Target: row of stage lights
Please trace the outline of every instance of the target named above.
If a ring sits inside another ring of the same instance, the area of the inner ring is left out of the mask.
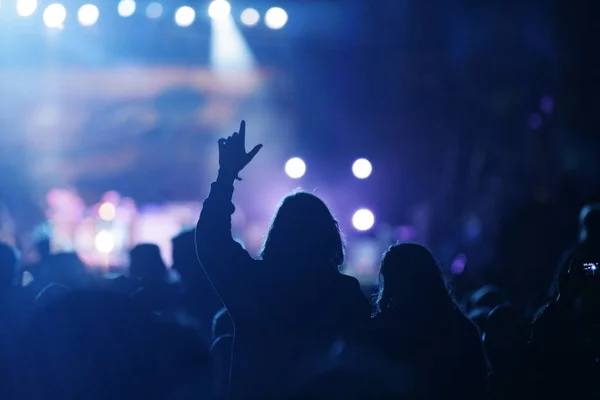
[[[67,11],[64,5],[57,3],[52,3],[45,8],[42,15],[44,23],[48,28],[62,28],[67,16]],[[284,27],[289,19],[285,10],[279,7],[271,7],[264,15],[264,24],[271,29],[280,29]],[[95,4],[84,4],[77,10],[77,18],[80,24],[87,27],[92,26],[97,22],[100,16],[100,9]],[[231,16],[231,5],[225,0],[213,0],[208,7],[207,13],[209,17],[215,20],[225,20]],[[192,25],[196,18],[196,10],[189,6],[180,6],[175,12],[173,17],[176,24],[181,27],[187,27]],[[16,11],[19,16],[26,17],[34,15],[38,7],[37,0],[16,0]],[[248,27],[256,26],[261,20],[261,14],[255,8],[246,8],[241,13],[239,17],[241,23]],[[135,14],[137,10],[136,0],[121,0],[117,7],[117,13],[122,17],[126,18]],[[150,19],[160,19],[163,15],[163,6],[157,2],[151,2],[145,9],[146,16]]]
[[[352,215],[352,225],[359,231],[368,231],[375,225],[375,217],[372,211],[365,208],[360,208]],[[295,157],[288,160],[285,165],[285,171],[288,176],[293,179],[300,179],[306,174],[306,164],[300,157]],[[366,179],[372,174],[372,165],[370,161],[364,158],[358,158],[352,165],[352,172],[355,177],[362,180]]]

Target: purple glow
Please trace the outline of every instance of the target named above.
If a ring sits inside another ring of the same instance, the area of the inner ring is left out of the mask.
[[[546,114],[547,115],[551,115],[553,111],[554,108],[553,99],[551,96],[543,96],[540,102],[540,110]]]
[[[416,239],[417,233],[416,229],[412,226],[408,225],[403,225],[396,228],[396,239],[400,241],[412,241]]]
[[[535,113],[531,115],[528,121],[528,123],[531,129],[536,130],[541,127],[542,123],[542,119],[540,115],[536,113]]]
[[[463,273],[466,266],[467,261],[467,257],[463,254],[458,254],[455,258],[451,265],[451,272],[456,275],[459,275]]]

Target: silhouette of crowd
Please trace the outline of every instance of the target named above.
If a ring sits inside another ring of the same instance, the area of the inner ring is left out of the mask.
[[[218,141],[219,171],[204,204],[195,230],[182,233],[173,239],[173,270],[179,274],[179,282],[171,282],[157,245],[139,244],[130,251],[129,274],[111,280],[93,275],[75,253],[51,253],[48,240],[38,241],[38,262],[24,265],[16,248],[0,243],[0,399],[437,399],[600,398],[597,380],[600,370],[600,253],[600,206],[589,205],[580,213],[581,235],[577,244],[564,255],[547,302],[535,316],[529,316],[510,302],[500,290],[489,285],[478,290],[466,301],[456,301],[431,251],[417,243],[392,243],[381,259],[378,291],[372,300],[362,289],[357,280],[341,273],[346,248],[339,226],[325,203],[313,193],[297,191],[284,198],[274,216],[258,258],[254,258],[231,234],[234,186],[242,171],[262,149],[260,144],[246,152],[244,121],[236,134]],[[27,286],[20,284],[25,271],[34,278]]]

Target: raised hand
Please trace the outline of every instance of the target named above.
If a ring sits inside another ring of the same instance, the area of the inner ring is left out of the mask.
[[[236,132],[231,136],[226,139],[219,139],[218,143],[219,149],[219,158],[220,174],[230,178],[241,180],[238,176],[239,172],[255,157],[262,147],[262,144],[256,145],[250,152],[246,152],[245,137],[245,121],[241,121],[239,132]]]

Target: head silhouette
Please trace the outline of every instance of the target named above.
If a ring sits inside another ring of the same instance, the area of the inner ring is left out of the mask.
[[[159,247],[154,244],[139,244],[130,251],[130,276],[135,279],[137,279],[144,283],[149,284],[165,282],[167,270],[161,256]]]
[[[581,210],[579,218],[580,224],[580,240],[583,241],[594,241],[592,242],[600,241],[600,204],[591,204],[587,205]]]
[[[337,222],[324,202],[314,194],[305,192],[295,192],[284,198],[273,219],[262,248],[261,255],[264,260],[281,263],[295,261],[301,261],[310,266],[331,266],[334,270],[344,262],[344,244]]]
[[[445,309],[455,307],[454,302],[449,294],[438,266],[430,251],[421,245],[410,243],[393,244],[383,256],[380,272],[380,287],[377,302],[378,309],[382,312],[393,309],[408,313],[421,313],[432,318]]]
[[[0,294],[5,293],[10,288],[14,281],[16,276],[20,258],[17,250],[6,243],[0,242]]]
[[[192,274],[199,270],[198,261],[196,253],[195,240],[195,230],[190,230],[181,233],[172,239],[172,247],[173,267],[180,275],[183,281],[188,280]]]

